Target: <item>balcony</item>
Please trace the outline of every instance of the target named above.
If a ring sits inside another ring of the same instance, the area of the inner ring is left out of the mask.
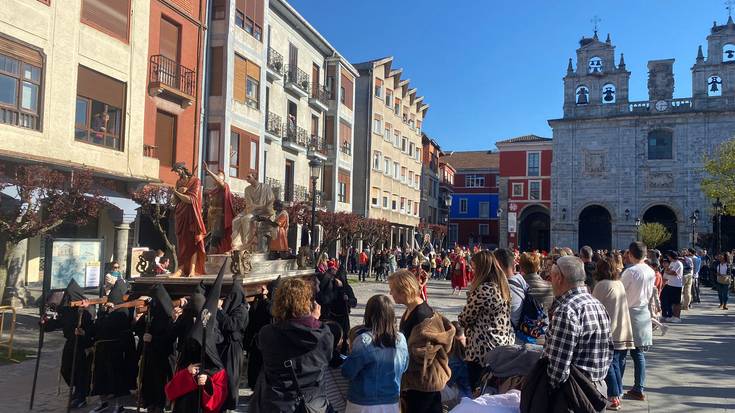
[[[324,87],[315,83],[312,86],[311,94],[309,100],[309,104],[313,107],[323,112],[327,111],[329,102],[330,95],[330,91]]]
[[[308,149],[308,155],[318,157],[323,161],[327,159],[328,151],[327,145],[324,138],[317,135],[311,134]]]
[[[40,130],[41,125],[39,121],[39,115],[28,113],[21,111],[16,108],[12,108],[0,107],[0,124],[7,124],[13,126],[35,130]]]
[[[283,68],[284,70],[283,56],[274,49],[269,47],[268,49],[267,62],[267,76],[268,80],[273,81],[280,81],[283,77],[284,73]]]
[[[158,147],[153,145],[145,144],[143,146],[143,155],[146,157],[153,158],[157,158],[158,156],[157,151],[158,153]]]
[[[265,136],[272,141],[279,141],[282,139],[284,130],[284,125],[283,121],[281,117],[271,112],[267,112],[266,121]]]
[[[153,96],[158,96],[174,102],[178,104],[183,108],[188,108],[193,103],[197,81],[196,77],[196,73],[192,70],[181,65],[177,62],[162,55],[155,55],[150,57],[150,74],[149,93]]]
[[[352,156],[352,146],[350,142],[343,142],[340,146],[339,148],[340,152],[348,156]]]
[[[290,124],[285,128],[285,132],[282,138],[283,146],[297,151],[305,151],[309,144],[310,138],[308,133],[305,129],[298,126],[294,124]]]
[[[297,96],[304,98],[308,97],[310,85],[309,76],[307,73],[295,66],[286,66],[285,77],[285,88]]]

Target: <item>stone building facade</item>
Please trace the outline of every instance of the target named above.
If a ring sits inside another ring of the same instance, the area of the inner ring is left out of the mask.
[[[692,244],[692,234],[711,232],[711,204],[700,188],[704,155],[716,149],[720,143],[732,137],[735,131],[735,24],[731,17],[725,25],[713,25],[707,38],[707,57],[700,46],[692,69],[692,97],[674,98],[673,59],[649,61],[648,95],[645,101],[631,101],[628,92],[629,73],[621,53],[616,63],[615,49],[609,37],[603,42],[596,36],[580,39],[575,68],[571,58],[564,81],[564,114],[562,118],[548,121],[553,130],[552,198],[552,246],[578,247],[589,244],[594,248],[622,248],[635,239],[637,222],[661,222],[673,233],[672,239],[661,248],[682,248]],[[690,217],[695,214],[699,217],[693,225]]]

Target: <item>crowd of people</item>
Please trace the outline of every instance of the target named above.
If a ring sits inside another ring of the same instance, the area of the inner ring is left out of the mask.
[[[331,259],[325,254],[320,255],[314,280],[297,278],[280,279],[262,287],[255,297],[247,298],[237,279],[230,293],[221,295],[221,277],[210,288],[198,287],[191,296],[173,301],[163,285],[157,285],[144,300],[126,301],[127,283],[117,276],[95,315],[81,288],[71,281],[54,317],[43,322],[47,330],[62,329],[67,341],[63,351],[61,374],[73,390],[71,407],[84,407],[90,396],[100,396],[92,412],[123,411],[121,399],[137,389],[138,403],[152,413],[171,407],[173,412],[220,412],[236,410],[241,380],[253,389],[248,412],[384,412],[438,413],[452,407],[461,412],[461,399],[499,394],[518,394],[520,411],[585,411],[621,410],[623,399],[646,400],[646,354],[653,344],[653,331],[666,332],[666,323],[681,322],[682,313],[698,303],[702,284],[717,287],[721,309],[727,309],[727,299],[732,283],[732,255],[724,252],[713,261],[704,250],[656,251],[636,241],[623,251],[595,251],[585,246],[576,253],[565,247],[547,253],[457,248],[450,252],[383,250],[374,252],[348,250]],[[366,301],[362,323],[350,326],[350,312],[359,304],[346,274],[356,272],[361,280],[370,261],[388,285],[388,294],[376,294]],[[453,294],[466,293],[466,303],[456,320],[449,320],[431,306],[425,285],[432,277],[450,278]],[[622,382],[629,353],[634,363],[634,385],[625,393]],[[396,323],[396,303],[406,308]]]

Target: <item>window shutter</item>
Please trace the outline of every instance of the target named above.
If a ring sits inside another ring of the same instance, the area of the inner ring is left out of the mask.
[[[264,7],[265,1],[263,0],[252,0],[256,2],[255,7],[255,12],[254,19],[257,24],[262,27],[263,26],[264,18]]]
[[[125,84],[107,76],[87,68],[79,65],[78,74],[77,94],[85,97],[94,99],[121,109],[125,109]]]
[[[40,51],[12,41],[4,37],[0,36],[0,50],[3,54],[23,61],[38,67],[43,67],[43,57]]]
[[[128,22],[130,14],[130,0],[83,0],[81,15],[82,20],[92,23],[97,26],[108,32],[112,35],[126,41],[128,40]]]
[[[176,117],[165,112],[157,111],[156,116],[156,138],[157,156],[161,166],[173,166],[173,162],[175,158],[176,130]]]
[[[159,53],[165,57],[178,62],[179,54],[179,45],[180,27],[176,24],[165,18],[161,18],[160,23],[160,32]]]
[[[352,109],[353,95],[354,86],[353,88],[353,82],[350,76],[343,70],[341,73],[341,85],[345,91],[345,104],[348,108]]]
[[[326,135],[325,139],[327,144],[335,145],[334,120],[336,119],[332,116],[328,116],[326,119],[326,128],[325,126]]]
[[[239,135],[239,145],[240,155],[238,160],[239,162],[238,174],[240,179],[244,179],[249,172],[249,161],[250,141],[246,133],[241,132],[237,135]]]
[[[240,11],[244,14],[246,14],[247,10],[247,6],[248,0],[236,0],[236,9]]]
[[[223,53],[224,49],[221,47],[212,47],[211,60],[210,87],[210,94],[213,96],[221,96],[223,83]]]
[[[264,0],[247,0],[245,14],[249,17],[254,20],[255,17],[256,3]]]
[[[251,61],[247,61],[247,76],[248,76],[259,82],[260,80],[260,67],[252,62]]]
[[[245,103],[246,99],[246,85],[247,65],[247,61],[243,58],[236,54],[235,59],[234,82],[233,86],[234,88],[233,95],[234,93],[234,99],[239,102]]]

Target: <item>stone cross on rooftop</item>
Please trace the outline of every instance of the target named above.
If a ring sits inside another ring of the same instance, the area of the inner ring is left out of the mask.
[[[590,22],[593,23],[593,24],[595,35],[598,31],[598,27],[599,23],[603,20],[599,17],[600,16],[594,15]],[[732,0],[727,0],[730,2],[732,2]]]

